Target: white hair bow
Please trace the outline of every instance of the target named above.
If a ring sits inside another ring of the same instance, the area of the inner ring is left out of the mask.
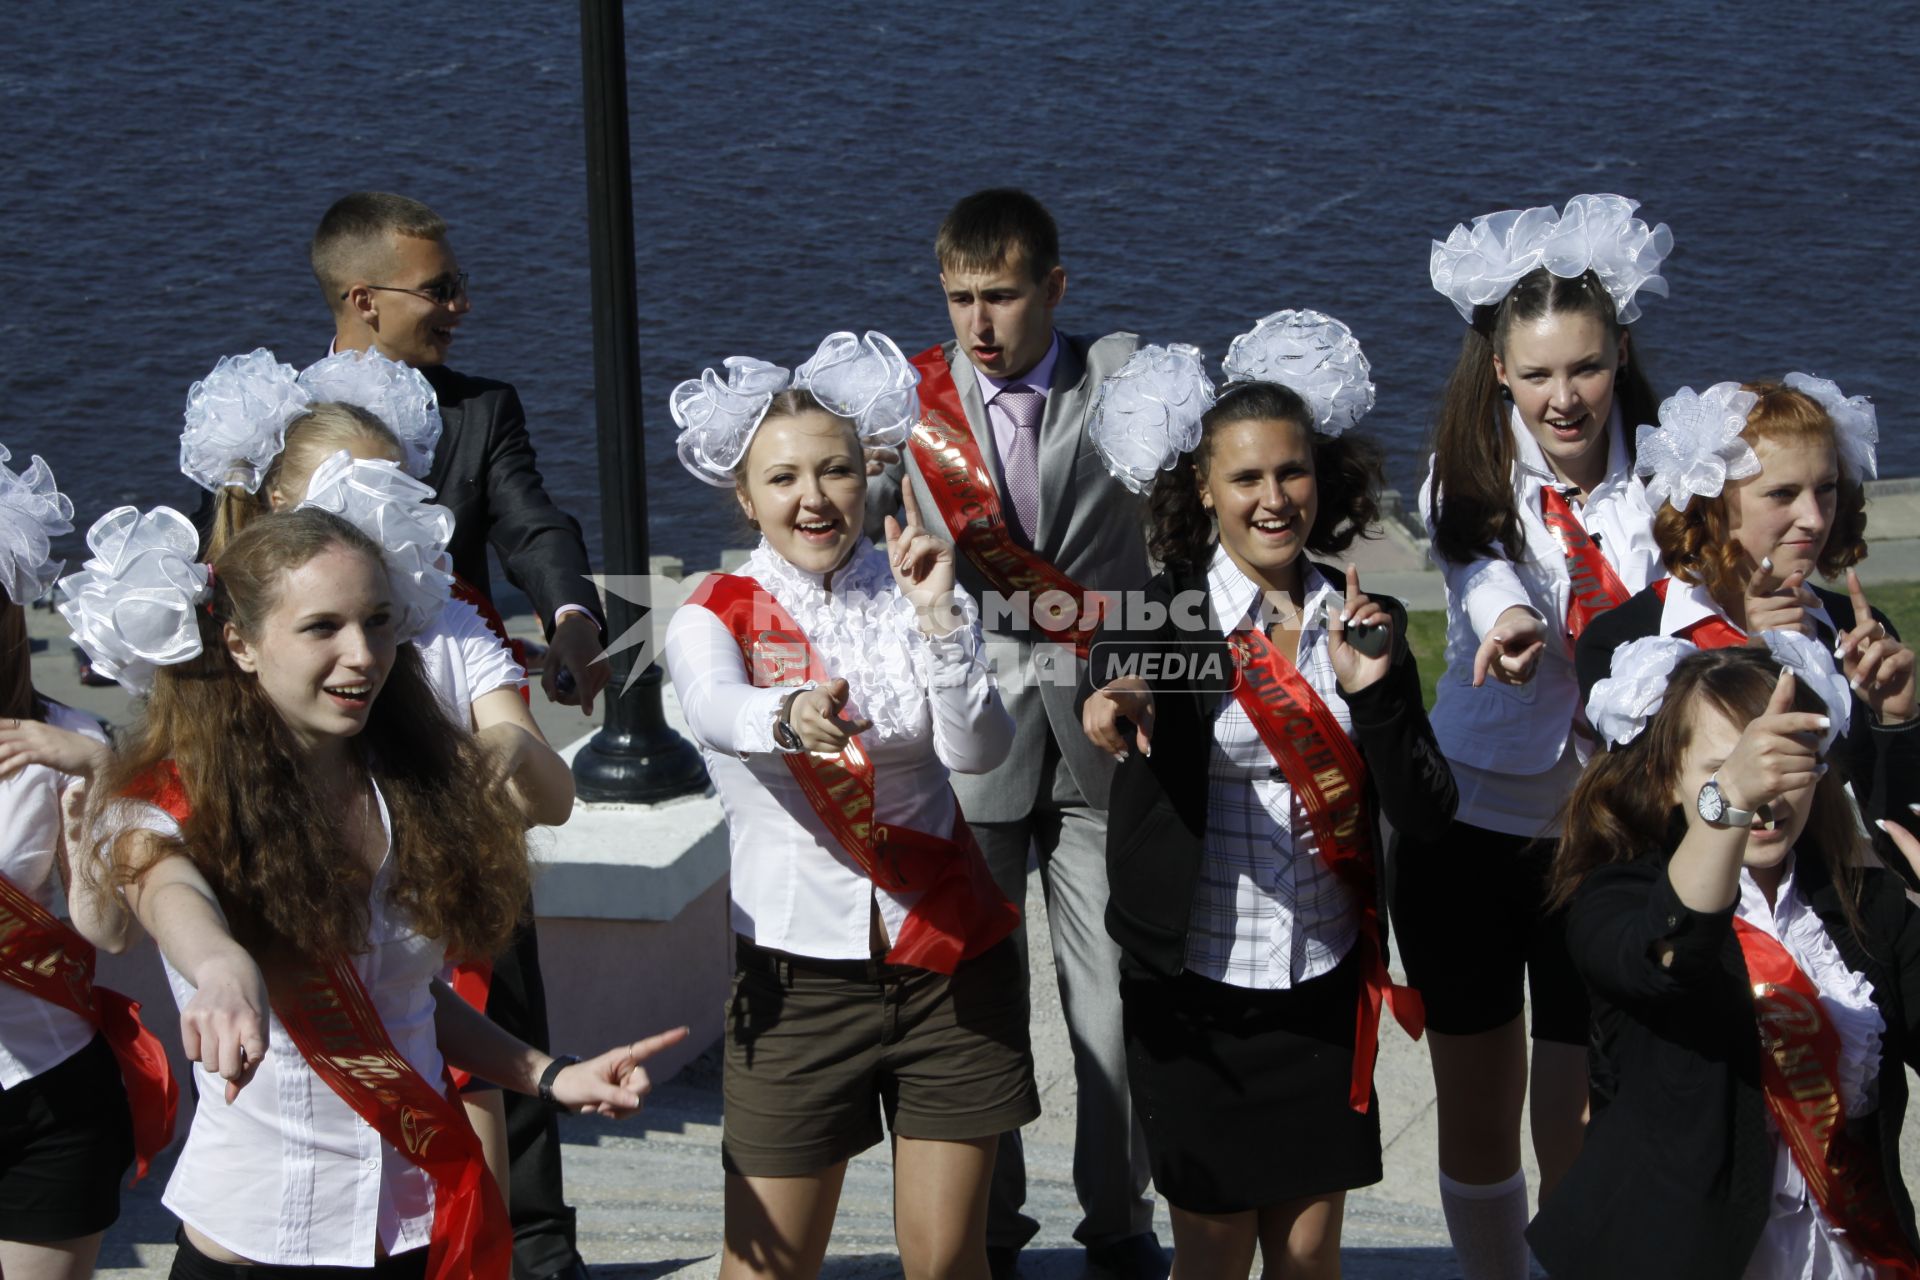
[[[1610,675],[1594,684],[1586,705],[1587,720],[1611,746],[1623,746],[1637,738],[1662,706],[1673,670],[1684,657],[1698,651],[1692,643],[1666,635],[1639,638],[1616,649],[1611,658]]]
[[[1159,472],[1170,469],[1181,455],[1196,448],[1201,438],[1201,418],[1214,402],[1214,386],[1205,371],[1199,349],[1186,344],[1151,345],[1137,349],[1122,368],[1104,380],[1089,417],[1088,434],[1109,471],[1135,494],[1146,493]]]
[[[369,349],[362,351],[337,351],[300,372],[297,381],[314,402],[340,402],[369,411],[394,433],[402,447],[405,473],[422,480],[430,469],[444,424],[432,385],[419,370]]]
[[[433,490],[388,460],[359,460],[343,449],[326,459],[315,471],[301,506],[329,511],[359,529],[381,547],[393,596],[395,633],[400,642],[413,639],[434,624],[449,597],[453,580],[442,559],[455,527],[451,511],[432,502]]]
[[[1648,496],[1656,510],[1662,500],[1684,513],[1695,495],[1709,499],[1718,496],[1729,482],[1758,474],[1762,468],[1756,453],[1741,434],[1759,397],[1731,381],[1718,383],[1698,394],[1685,386],[1659,405],[1659,425],[1641,425],[1637,430],[1636,470],[1645,477]]]
[[[1314,429],[1331,438],[1354,426],[1375,404],[1375,388],[1370,379],[1370,364],[1350,329],[1339,320],[1313,310],[1281,310],[1262,318],[1252,330],[1233,339],[1221,368],[1230,381],[1262,381],[1283,384],[1301,396],[1315,416]]]
[[[181,440],[180,466],[183,473],[211,492],[230,485],[255,493],[273,461],[283,451],[286,426],[314,402],[292,366],[280,362],[264,347],[245,355],[222,357],[208,375],[190,388]]]
[[[151,690],[155,668],[190,661],[203,651],[195,609],[210,596],[208,567],[198,561],[198,533],[185,515],[164,506],[143,514],[130,505],[105,513],[86,534],[92,555],[78,572],[59,580],[63,597],[58,606],[94,668],[136,694]]]
[[[65,562],[50,558],[51,539],[72,531],[73,506],[67,497],[57,489],[53,475],[44,460],[36,455],[25,470],[16,474],[6,465],[11,459],[10,450],[0,444],[0,589],[8,600],[23,606],[38,598],[58,576]]]
[[[1589,194],[1572,197],[1561,214],[1549,206],[1498,211],[1456,226],[1445,241],[1432,241],[1429,274],[1434,288],[1453,303],[1463,319],[1471,323],[1476,307],[1499,302],[1523,276],[1542,266],[1561,278],[1574,278],[1591,269],[1611,296],[1619,323],[1630,324],[1642,314],[1636,296],[1643,291],[1666,297],[1668,288],[1659,270],[1672,249],[1672,235],[1665,223],[1652,226],[1633,216],[1640,203],[1617,194]]]
[[[670,414],[681,429],[676,443],[680,460],[695,477],[720,488],[733,486],[735,470],[765,417],[774,396],[791,387],[810,391],[828,411],[853,421],[863,447],[894,447],[904,442],[919,414],[919,373],[887,335],[871,330],[862,337],[844,330],[825,337],[814,354],[793,373],[768,362],[745,356],[727,357],[724,375],[711,368],[675,387],[669,401]]]
[[[1862,394],[1847,398],[1834,381],[1794,371],[1784,378],[1784,384],[1807,395],[1821,405],[1834,424],[1837,450],[1840,460],[1850,479],[1857,483],[1877,477],[1876,449],[1879,437],[1876,409],[1870,399]]]

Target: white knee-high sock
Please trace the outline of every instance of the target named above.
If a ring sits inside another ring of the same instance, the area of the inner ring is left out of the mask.
[[[1470,1184],[1457,1181],[1442,1172],[1438,1174],[1443,1211],[1463,1280],[1527,1280],[1530,1268],[1530,1253],[1523,1234],[1529,1219],[1529,1202],[1524,1169],[1496,1184]]]

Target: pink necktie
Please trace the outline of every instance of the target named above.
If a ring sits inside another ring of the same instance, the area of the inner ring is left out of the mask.
[[[1037,433],[1046,405],[1046,393],[1023,385],[1012,385],[1000,391],[993,402],[1006,416],[1013,428],[1008,432],[996,432],[996,441],[1009,503],[1009,522],[1020,541],[1032,546],[1038,506]]]

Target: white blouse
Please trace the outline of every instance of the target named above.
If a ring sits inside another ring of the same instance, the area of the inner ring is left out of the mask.
[[[496,689],[506,687],[517,689],[526,683],[526,673],[514,659],[510,648],[490,629],[474,605],[450,597],[431,626],[412,641],[419,651],[428,680],[451,718],[461,727],[472,726],[472,703]]]
[[[1840,1051],[1838,1088],[1847,1117],[1863,1115],[1876,1107],[1884,1021],[1874,1001],[1871,983],[1848,965],[1815,911],[1798,895],[1790,866],[1771,904],[1748,872],[1742,870],[1736,917],[1766,932],[1782,945],[1818,990],[1820,1003],[1838,1034]],[[1803,1176],[1769,1111],[1768,1133],[1776,1154],[1768,1219],[1755,1253],[1744,1274],[1746,1280],[1871,1280],[1877,1269],[1857,1255],[1819,1210]]]
[[[1333,970],[1352,947],[1357,935],[1358,914],[1351,890],[1323,866],[1309,816],[1237,698],[1228,691],[1214,714],[1209,754],[1207,827],[1188,934],[1185,967],[1201,976],[1243,988],[1286,989]],[[1327,652],[1326,614],[1344,607],[1344,582],[1322,576],[1305,596],[1296,667],[1349,735],[1352,723]],[[1217,548],[1208,573],[1210,607],[1224,636],[1261,626],[1262,593],[1222,549]]]
[[[1445,579],[1448,607],[1445,663],[1431,717],[1438,743],[1454,770],[1460,793],[1457,819],[1465,824],[1530,837],[1549,831],[1580,772],[1583,749],[1572,730],[1579,703],[1572,642],[1565,627],[1572,586],[1563,550],[1542,517],[1541,490],[1558,482],[1542,450],[1514,409],[1508,423],[1514,441],[1513,496],[1526,543],[1525,558],[1516,563],[1499,554],[1460,564],[1431,552]],[[1652,529],[1653,509],[1630,462],[1617,404],[1608,424],[1609,451],[1605,478],[1579,503],[1569,502],[1628,592],[1637,592],[1664,574]],[[1478,689],[1471,685],[1475,652],[1503,612],[1516,606],[1532,610],[1547,623],[1548,639],[1532,680],[1512,687],[1490,678]],[[1434,526],[1431,472],[1419,495],[1430,536]]]
[[[371,1267],[379,1250],[395,1255],[430,1242],[434,1199],[430,1177],[389,1144],[312,1071],[277,1017],[270,1017],[266,1058],[232,1104],[225,1102],[225,1081],[197,1066],[191,1073],[199,1090],[191,1128],[162,1201],[176,1216],[228,1250],[262,1264]],[[431,984],[444,964],[444,945],[418,934],[387,900],[391,871],[391,826],[383,796],[378,809],[390,846],[373,880],[369,909],[371,948],[353,961],[395,1049],[429,1082],[437,1086],[443,1078]],[[128,827],[177,837],[179,825],[157,806],[128,803],[122,817]],[[183,1010],[196,990],[171,964],[164,966],[177,1005]]]
[[[57,916],[63,896],[55,863],[61,823],[60,797],[78,779],[43,766],[28,765],[0,781],[0,873],[38,904]],[[12,1088],[59,1065],[91,1042],[96,1031],[79,1016],[6,983],[0,983],[0,1088]],[[46,724],[103,742],[107,740],[98,720],[60,704],[47,704]]]
[[[1686,628],[1706,619],[1713,617],[1734,626],[1704,585],[1687,583],[1677,578],[1670,578],[1660,620],[1660,635],[1675,636]],[[1817,604],[1807,611],[1810,617],[1830,629],[1834,629],[1833,621],[1823,604]],[[1744,628],[1734,627],[1744,634]]]
[[[796,621],[826,672],[849,681],[850,699],[842,715],[871,719],[873,728],[861,736],[875,769],[875,820],[940,836],[950,835],[957,815],[947,772],[984,773],[1001,763],[1011,746],[1013,727],[982,655],[976,609],[963,590],[954,590],[968,622],[945,638],[922,635],[880,549],[866,543],[833,577],[831,585],[784,560],[764,540],[738,572],[759,582]],[[773,740],[772,729],[782,701],[792,688],[755,688],[736,639],[715,614],[699,606],[682,606],[668,624],[664,660],[728,819],[733,930],[770,949],[819,959],[865,959],[871,954],[871,914],[876,902],[889,937],[896,937],[918,895],[877,890],[817,817]]]

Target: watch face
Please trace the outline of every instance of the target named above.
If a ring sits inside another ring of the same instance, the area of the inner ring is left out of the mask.
[[[1716,782],[1710,779],[1701,789],[1697,798],[1697,807],[1702,818],[1709,822],[1719,822],[1725,815],[1728,805]]]

